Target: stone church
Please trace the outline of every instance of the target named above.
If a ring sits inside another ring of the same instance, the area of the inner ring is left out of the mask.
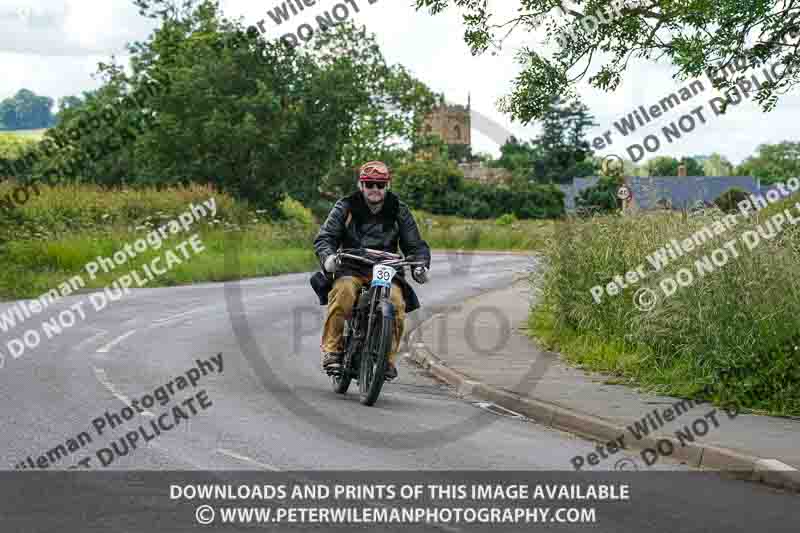
[[[436,134],[450,147],[456,151],[471,147],[471,124],[470,109],[471,105],[469,97],[466,108],[462,105],[447,105],[442,97],[437,106],[423,119],[422,132],[426,134]]]
[[[511,176],[507,169],[486,167],[482,161],[471,161],[472,154],[471,147],[471,99],[469,95],[466,107],[462,105],[449,105],[445,103],[443,94],[432,111],[423,120],[421,133],[438,135],[447,145],[452,158],[456,160],[466,179],[489,183],[510,183]],[[430,154],[422,153],[421,158],[429,158]]]

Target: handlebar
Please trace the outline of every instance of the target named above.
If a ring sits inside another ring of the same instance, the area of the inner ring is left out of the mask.
[[[379,264],[393,267],[393,268],[405,266],[425,266],[425,261],[415,260],[412,255],[405,258],[397,254],[365,248],[366,249],[344,249],[337,253],[337,266],[341,264],[342,258],[350,259],[374,266]],[[351,252],[369,255],[378,256],[374,259],[361,255],[356,255]]]

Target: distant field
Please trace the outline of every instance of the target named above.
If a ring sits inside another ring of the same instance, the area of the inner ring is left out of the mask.
[[[29,130],[0,131],[0,158],[17,158],[21,156],[26,148],[33,145],[42,140],[45,129]]]
[[[41,128],[43,129],[21,130],[16,130],[10,131],[4,130],[0,131],[0,134],[4,135],[8,135],[40,139],[43,137],[44,133],[49,128]]]

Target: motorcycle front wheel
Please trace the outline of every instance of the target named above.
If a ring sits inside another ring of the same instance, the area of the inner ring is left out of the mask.
[[[345,355],[342,368],[338,373],[332,375],[331,378],[332,387],[335,392],[339,394],[345,394],[349,388],[353,376],[352,375],[351,370],[353,366],[353,359],[355,359],[355,354],[350,358],[349,365],[348,362],[347,354],[352,351],[351,344],[355,341],[353,335],[347,336],[347,342],[344,348]],[[345,327],[349,327],[348,323]]]
[[[388,302],[383,305],[378,305],[374,315],[370,338],[367,340],[365,349],[361,355],[361,360],[359,372],[359,379],[360,401],[363,405],[372,406],[377,400],[384,382],[385,367],[389,351],[392,345],[394,325],[393,313],[384,314],[379,311],[383,306],[392,310],[392,304]]]

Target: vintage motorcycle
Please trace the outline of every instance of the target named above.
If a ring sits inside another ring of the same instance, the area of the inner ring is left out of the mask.
[[[336,261],[337,269],[345,261],[359,262],[373,266],[370,286],[363,285],[360,290],[350,317],[345,320],[343,335],[344,355],[341,367],[327,371],[331,378],[334,391],[341,394],[346,393],[353,378],[356,378],[359,385],[360,401],[363,405],[372,406],[376,401],[383,385],[388,354],[392,345],[395,322],[395,310],[390,298],[392,282],[398,270],[404,267],[424,266],[424,261],[417,261],[412,255],[405,258],[397,254],[365,248],[367,249],[344,249],[338,252]]]

